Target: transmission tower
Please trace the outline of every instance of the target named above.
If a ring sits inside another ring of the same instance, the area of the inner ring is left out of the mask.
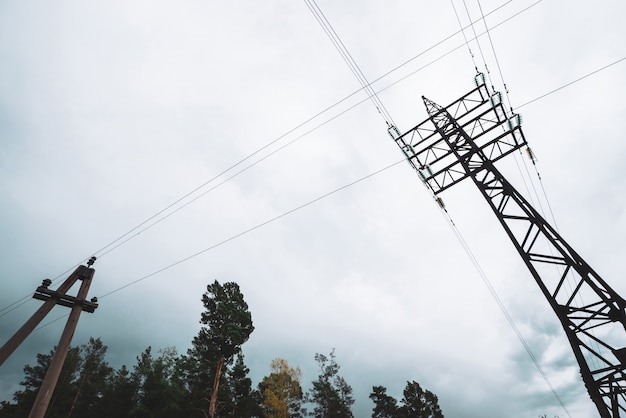
[[[602,418],[615,418],[626,415],[626,301],[616,293],[506,179],[493,163],[527,145],[522,129],[519,114],[508,115],[503,106],[501,93],[490,94],[481,73],[475,77],[476,88],[444,108],[423,96],[429,118],[402,135],[393,135],[398,131],[389,130],[393,138],[422,180],[437,195],[467,178],[473,181],[493,211],[560,321],[579,365],[583,381]]]

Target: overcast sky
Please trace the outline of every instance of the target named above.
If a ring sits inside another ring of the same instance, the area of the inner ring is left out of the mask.
[[[90,295],[102,297],[96,313],[82,315],[73,344],[100,336],[108,346],[111,365],[132,364],[142,349],[174,346],[183,353],[198,330],[202,294],[213,280],[238,282],[249,305],[256,329],[243,349],[255,385],[268,373],[271,360],[279,356],[302,368],[305,387],[317,376],[313,355],[335,349],[341,372],[356,393],[355,417],[370,416],[373,405],[367,397],[373,385],[383,385],[398,399],[407,380],[414,380],[437,394],[446,417],[580,417],[598,416],[580,380],[577,365],[557,319],[478,191],[467,181],[442,195],[450,214],[565,405],[563,409],[534,365],[432,198],[407,163],[400,164],[221,245],[223,241],[403,159],[381,118],[361,91],[301,127],[308,119],[359,90],[359,85],[303,1],[48,1],[0,2],[0,267],[0,309],[33,292],[45,277],[61,281],[74,266],[94,254],[99,256]],[[561,234],[623,296],[623,251],[626,247],[624,105],[626,61],[520,108],[526,136],[537,158],[543,184],[528,165],[538,193],[544,187]],[[333,2],[317,2],[368,79],[374,87],[402,133],[427,117],[420,95],[445,105],[473,88],[474,64],[461,34],[459,27],[451,2],[414,0]],[[503,90],[498,63],[514,108],[626,56],[626,4],[623,0],[581,1],[544,0],[499,26],[495,26],[533,4],[535,0],[481,0],[487,21],[497,60],[486,35],[470,46],[480,71],[486,62],[497,90]],[[22,367],[57,344],[64,322],[63,318],[35,332],[0,369],[0,398],[9,400],[22,376]],[[278,138],[274,143],[175,206],[200,198],[110,252],[100,249],[194,189]],[[31,300],[0,317],[2,344],[37,308],[41,302]],[[528,160],[509,158],[502,166],[519,185]],[[480,18],[477,0],[465,0],[471,19]],[[469,22],[463,1],[453,0],[463,25]],[[208,248],[206,252],[154,275],[161,269]],[[274,152],[271,156],[224,183],[231,175]],[[67,313],[57,306],[43,324]]]

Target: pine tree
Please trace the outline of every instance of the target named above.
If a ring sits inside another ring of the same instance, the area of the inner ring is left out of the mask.
[[[206,413],[206,399],[209,399],[208,410],[208,415],[212,418],[217,417],[218,407],[226,407],[229,403],[229,394],[228,387],[220,384],[224,379],[224,373],[233,361],[235,356],[240,353],[242,344],[246,342],[254,329],[250,312],[238,285],[234,282],[220,283],[217,281],[207,286],[207,292],[203,295],[202,300],[205,310],[201,315],[200,323],[204,325],[192,342],[192,347],[183,360],[186,370],[186,379],[191,395],[193,407]]]
[[[317,418],[352,418],[351,406],[355,403],[352,394],[352,388],[338,373],[340,366],[335,362],[334,348],[328,357],[318,353],[315,354],[315,359],[320,369],[320,374],[317,380],[312,382],[312,387],[307,394],[306,401],[315,404],[314,411],[308,414]]]

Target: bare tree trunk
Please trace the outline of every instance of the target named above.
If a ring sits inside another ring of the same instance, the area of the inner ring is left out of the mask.
[[[218,360],[216,369],[212,395],[211,396],[209,414],[210,418],[215,418],[217,396],[218,392],[219,383],[221,376],[223,372],[223,368],[225,360],[223,354]]]

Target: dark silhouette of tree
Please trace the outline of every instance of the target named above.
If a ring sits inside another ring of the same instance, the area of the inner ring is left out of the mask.
[[[254,329],[250,312],[238,285],[234,282],[220,283],[217,281],[207,286],[207,292],[203,295],[202,300],[205,310],[201,315],[200,323],[204,325],[192,342],[192,347],[185,358],[186,378],[195,408],[204,411],[208,400],[208,416],[214,418],[219,407],[227,407],[230,403],[228,387],[220,387],[226,367],[231,364],[235,356],[240,353],[242,344],[246,342]]]
[[[328,357],[322,354],[316,353],[314,357],[320,369],[320,374],[317,380],[312,382],[312,387],[307,394],[306,401],[315,405],[314,410],[309,415],[318,418],[349,418],[353,417],[351,410],[354,400],[352,397],[352,389],[342,377],[338,375],[340,367],[335,360],[334,348],[330,353]]]
[[[386,394],[386,388],[382,386],[374,386],[369,396],[375,404],[372,416],[372,418],[397,418],[399,415],[399,408],[396,399]]]
[[[419,418],[445,418],[438,404],[438,399],[436,395],[428,390],[424,390],[417,382],[413,381],[412,382],[408,382],[403,392],[403,398],[401,401],[402,405],[400,409],[404,417]]]
[[[125,365],[122,365],[120,369],[116,371],[110,378],[107,385],[103,390],[102,409],[101,417],[129,418],[134,410],[136,406],[136,401],[138,390],[138,382],[131,375],[131,373]]]
[[[69,350],[46,414],[46,418],[64,418],[82,416],[88,416],[97,417],[102,408],[102,402],[103,390],[112,374],[112,370],[104,360],[107,347],[102,344],[101,340],[91,338],[88,344],[78,347],[73,347]],[[47,354],[38,354],[36,366],[26,365],[24,369],[25,377],[21,384],[25,388],[16,392],[13,397],[15,403],[3,402],[0,406],[0,417],[27,417],[33,404],[51,361],[54,351]]]
[[[131,416],[135,418],[160,418],[185,416],[181,407],[183,395],[182,385],[176,378],[175,372],[177,357],[175,349],[171,348],[161,350],[159,357],[153,358],[150,346],[138,358],[132,374],[132,379],[138,387],[135,396],[136,407],[131,412]]]
[[[104,390],[113,373],[113,369],[108,364],[105,360],[107,348],[100,339],[90,338],[89,342],[80,348],[81,361],[80,372],[76,382],[77,389],[67,416],[68,418],[75,417],[91,416],[94,417],[102,412],[103,408],[102,402]]]
[[[245,418],[255,417],[261,415],[260,405],[260,397],[257,391],[252,391],[252,380],[248,377],[249,369],[245,366],[243,354],[238,353],[233,366],[228,370],[226,374],[230,395],[229,415],[234,417]]]
[[[403,392],[403,396],[400,407],[397,401],[386,393],[386,388],[382,386],[374,386],[372,392],[369,396],[375,404],[372,416],[374,418],[445,418],[438,404],[438,399],[435,394],[427,390],[422,389],[418,382],[412,381],[407,383]]]

